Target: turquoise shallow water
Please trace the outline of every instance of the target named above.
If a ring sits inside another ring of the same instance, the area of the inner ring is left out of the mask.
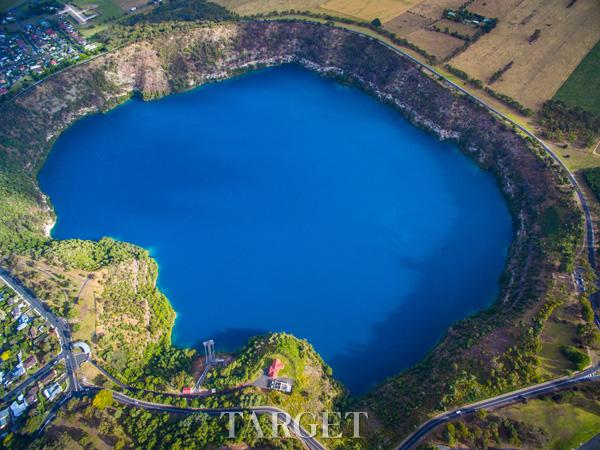
[[[394,111],[357,90],[341,86],[292,65],[259,72],[153,102],[131,101],[105,115],[93,115],[78,122],[59,138],[39,177],[42,189],[50,196],[59,217],[52,235],[57,238],[92,238],[111,236],[150,248],[160,264],[159,284],[178,312],[174,336],[177,345],[193,345],[212,337],[218,350],[239,348],[250,336],[267,331],[287,331],[310,341],[353,393],[360,393],[423,357],[450,324],[493,302],[512,233],[510,216],[491,175],[481,171],[452,145],[439,142],[406,122]]]

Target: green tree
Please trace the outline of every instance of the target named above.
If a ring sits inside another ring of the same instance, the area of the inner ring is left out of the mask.
[[[96,409],[103,410],[113,404],[113,396],[111,391],[107,390],[102,390],[96,394],[93,400],[92,404]]]

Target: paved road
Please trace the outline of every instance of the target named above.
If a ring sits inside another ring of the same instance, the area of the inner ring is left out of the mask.
[[[578,448],[577,450],[596,450],[600,449],[600,434],[599,434],[593,438],[579,447]]]
[[[39,431],[40,432],[53,420],[58,410],[73,396],[81,396],[93,391],[93,388],[82,387],[76,375],[76,363],[68,325],[65,321],[55,316],[45,308],[42,302],[36,297],[15,278],[6,271],[0,267],[0,278],[24,300],[39,314],[47,319],[49,325],[53,326],[57,331],[61,347],[61,353],[10,393],[9,396],[16,395],[19,388],[24,387],[43,377],[57,362],[64,359],[66,363],[67,372],[70,382],[66,392],[56,404],[50,410]],[[273,407],[210,409],[180,408],[169,405],[157,404],[134,399],[124,394],[113,391],[113,397],[118,401],[125,404],[150,410],[175,413],[195,413],[202,412],[213,415],[219,415],[224,412],[244,412],[253,411],[259,414],[276,414],[281,422],[293,424],[290,429],[304,444],[310,450],[327,450],[322,445],[284,411]],[[100,370],[121,386],[127,389],[132,389],[118,381],[98,365],[94,364]]]
[[[72,352],[72,345],[70,337],[70,330],[66,321],[57,317],[47,309],[42,302],[26,288],[15,278],[10,275],[6,270],[0,268],[0,279],[12,289],[21,298],[30,305],[30,307],[47,320],[48,324],[56,329],[61,348],[61,352],[57,357],[65,360],[67,375],[69,379],[69,383],[68,390],[79,391],[81,387],[77,378],[75,371],[77,367],[74,356]]]
[[[326,448],[313,437],[297,422],[286,412],[278,408],[267,406],[244,408],[217,408],[213,409],[193,408],[185,408],[168,405],[149,402],[133,398],[116,391],[111,391],[113,394],[113,399],[123,404],[130,406],[158,412],[164,412],[176,414],[187,414],[202,413],[219,417],[224,413],[236,413],[253,412],[257,414],[263,414],[276,415],[277,419],[283,424],[289,424],[288,429],[301,440],[306,447],[310,450],[326,450]],[[94,387],[86,387],[86,391],[92,393],[99,389]]]
[[[592,268],[597,271],[595,248],[595,235],[591,211],[586,198],[575,176],[552,149],[543,141],[526,128],[513,120],[497,109],[458,84],[446,78],[429,65],[420,61],[411,55],[388,43],[361,32],[347,29],[347,31],[365,37],[386,47],[395,53],[408,59],[417,65],[429,71],[452,88],[458,91],[489,111],[507,121],[541,146],[546,152],[567,174],[569,181],[576,193],[584,214],[585,224],[585,239],[583,244],[587,249],[588,259]],[[573,384],[590,380],[588,370],[567,379],[556,380],[540,386],[535,386],[513,394],[488,400],[479,404],[485,406],[473,406],[463,410],[459,414],[455,411],[444,414],[425,423],[402,443],[396,449],[408,450],[429,432],[438,425],[453,419],[462,414],[469,413],[482,408],[489,408],[507,405],[515,402],[523,395],[528,396],[539,395],[558,389],[563,389]],[[594,323],[600,328],[600,317],[598,313],[599,304],[598,295],[593,295],[590,299],[594,307],[595,313]],[[593,372],[599,370],[600,366],[589,370]]]
[[[408,450],[412,448],[431,431],[438,426],[456,419],[464,415],[469,414],[481,409],[490,409],[502,407],[542,395],[569,388],[576,384],[588,382],[596,380],[600,380],[600,365],[586,370],[573,376],[552,381],[493,398],[461,408],[446,412],[435,417],[422,425],[396,448],[398,450]]]
[[[540,145],[565,171],[578,197],[585,217],[588,258],[592,267],[596,270],[596,262],[594,249],[595,237],[590,209],[586,199],[575,177],[552,149],[531,132],[501,112],[458,84],[444,77],[433,68],[394,46],[359,31],[349,30],[348,31],[375,41],[436,75],[454,89],[469,97],[489,111],[509,122]],[[557,380],[484,401],[466,408],[445,413],[425,423],[397,448],[402,449],[409,449],[436,426],[454,419],[463,414],[467,414],[483,408],[494,408],[511,404],[523,399],[566,388],[574,384],[599,378],[598,375],[591,374],[599,369],[595,367],[566,379]],[[46,311],[41,302],[21,285],[4,270],[0,268],[0,278],[13,289],[57,329],[62,349],[61,355],[66,359],[68,375],[71,381],[69,389],[77,392],[82,390],[75,373],[75,359],[71,351],[70,335],[67,324]],[[211,411],[160,405],[136,400],[119,393],[115,393],[115,398],[124,403],[151,410],[182,413],[201,412],[211,413]],[[323,449],[325,448],[300,427],[298,435],[309,449]],[[269,407],[251,409],[258,413],[276,413],[286,422],[290,417],[286,412]],[[225,410],[212,410],[215,414],[227,411],[232,412],[245,410],[233,408]],[[600,329],[600,318],[596,312],[595,321]],[[598,308],[597,298],[593,298],[594,307]],[[71,396],[69,391],[63,400]]]
[[[0,402],[10,402],[14,398],[18,397],[29,385],[41,379],[49,373],[53,369],[56,364],[64,358],[64,354],[62,352],[56,356],[45,365],[33,374],[29,376],[26,380],[22,382],[1,398],[0,397]]]

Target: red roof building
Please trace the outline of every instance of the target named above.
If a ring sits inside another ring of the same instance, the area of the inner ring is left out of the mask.
[[[193,394],[192,393],[192,388],[187,386],[182,388],[182,394],[187,395]]]
[[[277,377],[280,370],[284,368],[284,366],[280,359],[274,359],[268,370],[268,376],[272,378],[273,378]]]

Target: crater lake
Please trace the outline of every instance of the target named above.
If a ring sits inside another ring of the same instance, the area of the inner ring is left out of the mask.
[[[214,338],[217,352],[240,348],[251,336],[271,331],[286,331],[309,341],[355,395],[422,359],[452,323],[493,303],[512,236],[512,220],[494,179],[450,143],[443,143],[408,123],[400,114],[357,89],[346,87],[292,65],[260,71],[154,101],[132,100],[106,114],[90,115],[61,134],[39,175],[40,187],[49,196],[59,218],[51,234],[57,239],[114,237],[148,248],[159,263],[159,285],[177,312],[173,340],[179,346],[193,346],[208,338]]]

